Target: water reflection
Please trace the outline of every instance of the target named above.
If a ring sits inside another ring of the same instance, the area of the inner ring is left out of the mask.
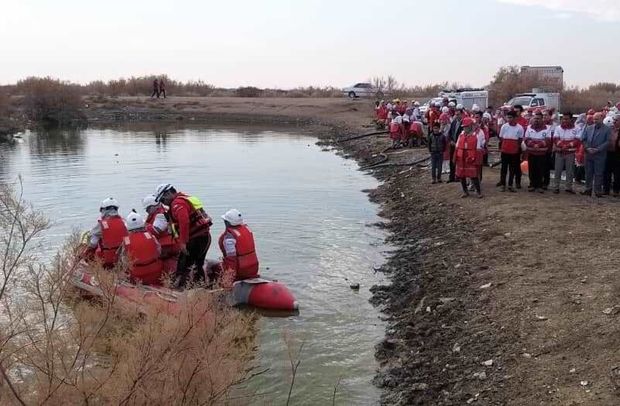
[[[31,154],[38,157],[43,158],[56,155],[67,155],[78,156],[83,155],[85,145],[83,131],[80,129],[55,129],[42,129],[37,131],[35,136],[30,138],[28,144]]]

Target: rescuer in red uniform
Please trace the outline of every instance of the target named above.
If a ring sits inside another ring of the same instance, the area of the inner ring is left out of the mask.
[[[167,209],[162,204],[157,202],[154,195],[148,195],[143,200],[143,206],[147,214],[145,222],[146,230],[156,237],[161,247],[161,253],[160,257],[164,263],[164,268],[165,272],[175,272],[178,259],[179,252],[176,241],[167,218]]]
[[[203,265],[211,241],[210,228],[212,224],[211,218],[206,213],[200,200],[196,197],[179,192],[170,184],[162,184],[157,187],[155,195],[157,201],[169,207],[168,217],[173,227],[173,233],[177,239],[178,248],[180,253],[177,264],[175,287],[183,288],[191,271],[195,272],[193,281],[200,281],[204,279]]]
[[[143,218],[137,212],[131,212],[126,219],[127,223],[128,235],[123,238],[123,242],[121,248],[121,256],[128,267],[129,275],[132,282],[148,285],[160,285],[163,271],[163,263],[160,257],[160,253],[161,249],[156,237],[146,230]]]
[[[118,259],[118,250],[122,243],[123,239],[128,233],[126,226],[122,218],[119,214],[119,203],[113,198],[108,198],[103,200],[100,206],[100,218],[96,226],[91,229],[90,236],[87,249],[84,256],[87,260],[91,260],[95,257],[102,262],[102,265],[107,269],[113,268],[116,264]]]
[[[242,215],[237,209],[231,209],[222,216],[226,228],[219,238],[219,246],[223,256],[223,262],[222,267],[225,273],[229,271],[234,271],[235,275],[234,280],[238,280],[249,279],[259,277],[259,262],[257,257],[253,235],[252,231],[244,223]]]

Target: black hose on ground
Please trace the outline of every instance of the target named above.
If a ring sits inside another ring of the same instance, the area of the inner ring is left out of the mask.
[[[366,168],[367,169],[373,168],[371,169],[373,169],[385,167],[400,166],[413,166],[418,165],[430,159],[430,154],[429,156],[422,158],[412,162],[398,163],[382,163]]]
[[[375,135],[380,135],[387,134],[390,132],[386,130],[382,131],[376,131],[369,133],[354,136],[342,139],[337,139],[336,142],[345,142],[349,141],[363,138]]]

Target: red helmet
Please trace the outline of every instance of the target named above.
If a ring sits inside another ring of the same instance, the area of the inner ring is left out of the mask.
[[[474,120],[473,119],[469,117],[465,117],[462,121],[462,127],[466,127],[471,126],[474,124]]]

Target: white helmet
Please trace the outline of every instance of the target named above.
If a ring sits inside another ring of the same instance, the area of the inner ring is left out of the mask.
[[[414,104],[414,106],[419,107],[420,105],[421,104],[417,101],[415,101]]]
[[[144,221],[141,215],[134,211],[133,211],[127,216],[126,220],[127,230],[131,231],[134,230],[139,229],[144,227]]]
[[[453,103],[452,101],[448,103],[448,107],[450,107],[454,108],[456,106],[454,102]]]
[[[104,199],[101,203],[100,207],[100,211],[111,207],[115,208],[117,211],[119,207],[120,207],[116,199],[115,199],[111,197]]]
[[[237,226],[243,224],[243,218],[241,213],[236,209],[230,209],[232,210],[228,210],[225,214],[221,216],[221,218],[229,223],[233,226]]]
[[[159,202],[164,193],[174,187],[170,184],[169,183],[165,184],[160,184],[156,189],[155,193],[154,193],[156,201]]]
[[[143,198],[142,203],[143,207],[145,210],[152,206],[159,204],[157,203],[155,195],[150,194]]]
[[[443,106],[445,107],[442,107],[441,111],[443,112],[441,113],[447,113],[449,112],[449,108],[447,106]]]
[[[434,105],[436,107],[440,107],[441,106],[441,102],[435,102]]]
[[[613,121],[614,121],[612,116],[608,116],[604,118],[603,123],[605,125],[609,127],[612,127],[613,125]]]
[[[492,118],[491,114],[488,112],[484,112],[482,117],[487,119],[491,120]]]
[[[459,110],[463,110],[464,108],[464,106],[463,105],[459,103],[459,104],[456,105],[456,109]]]
[[[480,107],[476,104],[473,104],[472,108],[472,112],[478,112],[480,111]]]

